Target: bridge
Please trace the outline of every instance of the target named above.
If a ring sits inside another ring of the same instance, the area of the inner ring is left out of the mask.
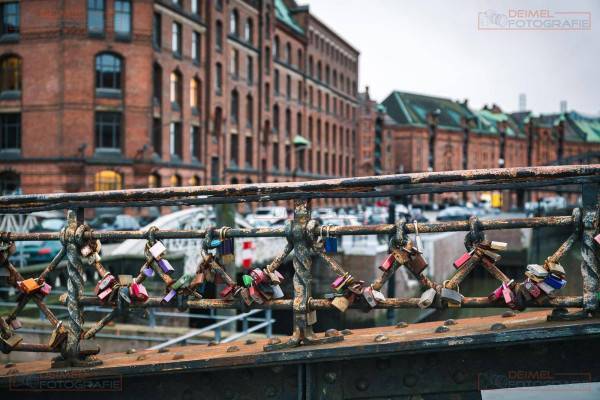
[[[0,371],[0,389],[20,398],[35,398],[41,390],[47,398],[85,398],[115,397],[237,399],[337,399],[436,398],[480,398],[482,390],[524,386],[578,383],[585,385],[600,381],[598,304],[599,300],[599,164],[436,172],[302,182],[143,189],[82,193],[6,196],[0,198],[0,213],[26,214],[34,211],[68,209],[67,226],[59,232],[30,233],[0,232],[0,276],[18,292],[18,307],[0,319],[1,351],[57,353],[53,360],[8,364]],[[365,198],[413,194],[552,187],[566,184],[581,186],[582,204],[572,215],[449,222],[384,224],[364,226],[321,226],[311,216],[311,200],[325,198]],[[290,337],[182,347],[168,347],[105,355],[93,339],[104,326],[130,308],[208,309],[232,309],[242,313],[253,309],[290,310],[293,327]],[[84,208],[110,206],[196,205],[290,200],[294,202],[294,218],[283,227],[261,228],[212,227],[201,229],[94,232],[84,223]],[[498,308],[498,316],[410,324],[400,321],[390,327],[313,331],[322,310],[362,309],[366,312],[383,309],[446,308]],[[510,279],[496,264],[507,244],[486,239],[487,231],[561,226],[572,230],[567,240],[538,264],[528,265],[519,281]],[[333,238],[347,235],[390,235],[389,256],[372,283],[350,274],[333,257]],[[265,268],[249,268],[240,281],[232,279],[224,268],[233,240],[250,237],[284,237],[286,245]],[[428,275],[426,257],[419,242],[420,234],[464,231],[466,252],[454,261],[455,273],[445,282],[435,282]],[[137,276],[114,276],[104,268],[99,252],[101,241],[119,238],[145,241],[145,261]],[[39,276],[23,277],[10,260],[16,241],[60,240],[64,248]],[[175,238],[202,239],[197,270],[190,274],[172,270],[160,241]],[[16,317],[30,301],[44,313],[53,331],[47,343],[27,343],[19,335]],[[67,261],[68,293],[62,299],[69,313],[61,322],[43,302],[49,289],[44,279],[64,257]],[[399,269],[406,269],[421,284],[422,296],[413,298],[385,298],[383,288]],[[475,270],[485,271],[498,282],[498,289],[486,297],[466,297],[460,294],[460,284]],[[313,297],[313,278],[315,266],[329,269],[335,278],[331,292],[320,298]],[[88,268],[96,270],[101,278],[94,296],[83,295],[82,271]],[[85,329],[83,307],[102,305],[113,311]],[[222,282],[219,299],[203,298],[196,290],[204,280]],[[560,288],[578,279],[576,272],[581,274],[583,292],[575,296],[560,295]],[[580,249],[582,261],[579,270],[559,263],[565,254]],[[277,271],[287,257],[292,259],[294,276],[283,276]],[[165,291],[146,293],[144,283],[152,279],[162,283]],[[286,281],[293,281],[293,292],[282,293],[281,286]]]

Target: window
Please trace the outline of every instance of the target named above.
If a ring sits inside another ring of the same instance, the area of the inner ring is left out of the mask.
[[[291,77],[292,76],[288,75],[286,77],[286,96],[288,100],[291,99],[292,93],[292,84]]]
[[[193,78],[190,82],[190,106],[194,114],[199,114],[200,108],[200,82],[198,78]]]
[[[197,32],[193,32],[192,37],[192,41],[191,52],[192,58],[195,63],[199,63],[200,61],[200,51],[201,47],[200,34]]]
[[[11,54],[0,59],[0,95],[9,92],[17,92],[21,91],[21,59],[17,56]]]
[[[103,53],[96,56],[96,89],[114,91],[120,91],[122,87],[122,62],[120,57],[110,53]]]
[[[162,46],[162,23],[161,14],[157,13],[154,13],[153,20],[153,31],[152,35],[153,45],[155,48],[160,50]]]
[[[196,186],[200,185],[200,177],[197,175],[193,175],[189,180],[189,185],[192,186]]]
[[[303,136],[302,135],[302,115],[299,111],[297,114],[297,127],[296,125],[297,131],[297,135]]]
[[[253,154],[254,156],[253,147],[253,138],[250,136],[245,138],[245,163],[247,168],[252,168],[253,164]]]
[[[265,18],[265,25],[266,35],[269,36],[270,36],[271,28],[270,11],[270,7],[267,6],[267,12]]]
[[[182,151],[181,124],[178,122],[170,122],[170,155],[175,157],[182,158]]]
[[[279,144],[280,143],[276,142],[272,144],[273,160],[273,169],[278,170],[280,165],[279,156]]]
[[[238,12],[235,8],[231,11],[230,18],[230,28],[229,32],[230,34],[235,36],[239,36],[238,25],[239,17]]]
[[[17,113],[12,113],[8,114],[2,113],[0,116],[0,150],[19,150],[21,147],[21,115]]]
[[[127,0],[115,0],[114,5],[115,9],[114,20],[114,29],[117,36],[129,37],[131,33],[131,2]]]
[[[161,177],[156,171],[148,176],[148,187],[151,188],[156,188],[161,187]]]
[[[162,69],[160,65],[154,62],[153,69],[153,100],[155,105],[159,105],[162,104]]]
[[[297,102],[300,104],[302,101],[302,82],[300,79],[297,83]]]
[[[232,134],[231,137],[231,150],[230,148],[231,153],[230,157],[231,159],[231,163],[235,166],[239,165],[239,135],[237,134]]]
[[[266,57],[265,58],[264,67],[266,75],[270,75],[270,60],[268,57],[270,54],[270,49],[267,45],[267,47],[265,47],[265,53]]]
[[[277,36],[275,36],[274,40],[273,55],[276,60],[279,60],[280,56],[280,44],[279,37]]]
[[[175,174],[171,176],[170,181],[170,185],[173,187],[177,187],[182,186],[182,179],[180,175],[179,174]]]
[[[88,32],[94,34],[100,34],[104,33],[104,19],[105,9],[104,0],[87,0],[87,22]],[[4,23],[3,25],[3,31],[4,29]],[[4,22],[4,15],[3,20]]]
[[[246,125],[248,128],[252,128],[253,124],[253,115],[254,111],[253,102],[253,97],[249,94],[246,99]]]
[[[223,77],[222,74],[222,64],[217,62],[216,66],[215,77],[215,83],[216,93],[221,96],[222,92]]]
[[[329,65],[326,65],[325,70],[325,81],[328,85],[330,82],[330,70]]]
[[[230,73],[233,77],[234,79],[238,79],[239,75],[239,51],[236,49],[232,49],[231,51],[230,66]]]
[[[218,51],[222,51],[223,45],[223,26],[221,21],[217,19],[215,27],[215,46],[217,50]]]
[[[153,118],[152,135],[152,143],[155,153],[158,157],[162,157],[162,120],[159,118]]]
[[[289,42],[286,44],[285,51],[285,60],[287,64],[291,64],[292,62],[291,49],[291,45]]]
[[[170,78],[170,99],[173,109],[179,109],[182,104],[182,79],[181,74],[177,69],[171,73]]]
[[[237,125],[238,121],[239,113],[239,95],[237,91],[233,90],[231,94],[230,107],[230,112],[231,120],[232,124],[233,124]]]
[[[312,107],[313,107],[313,90],[312,86],[310,87],[309,88],[309,106]]]
[[[321,81],[322,79],[322,66],[320,61],[318,61],[317,64],[317,80]]]
[[[0,173],[0,195],[2,196],[16,194],[21,194],[20,175],[13,171],[4,171]]]
[[[191,157],[197,160],[201,160],[201,156],[200,147],[201,149],[200,129],[198,126],[192,125],[190,128],[190,141]]]
[[[291,123],[292,125],[291,117],[291,113],[290,109],[286,109],[285,116],[285,133],[287,137],[290,137],[291,133]]]
[[[178,22],[173,22],[172,25],[172,50],[173,54],[177,56],[181,56],[181,33],[182,35],[181,28],[181,24],[177,23]]]
[[[200,2],[197,0],[191,0],[191,12],[198,15],[200,14],[200,9],[198,3]]]
[[[115,171],[109,170],[104,170],[95,174],[95,191],[115,190],[119,190],[123,188],[123,179],[121,174]]]
[[[268,110],[270,107],[270,86],[268,82],[266,83],[265,84],[265,90],[264,94],[265,102],[265,108]]]
[[[301,49],[299,48],[297,51],[297,65],[300,70],[302,70],[304,69],[303,62],[303,53]]]
[[[278,133],[280,128],[280,118],[279,107],[276,103],[273,107],[273,131],[276,133]]]
[[[121,114],[116,112],[97,112],[95,116],[96,146],[99,149],[120,149],[121,145]]]
[[[223,0],[216,0],[215,5],[216,10],[218,11],[222,11],[223,9]]]
[[[291,171],[291,146],[286,144],[285,147],[285,168],[287,171]]]
[[[248,18],[245,25],[244,30],[244,40],[250,44],[252,44],[253,40],[253,23],[252,19]]]
[[[247,56],[246,65],[247,69],[246,76],[248,85],[252,85],[253,83],[253,59],[251,56]]]
[[[280,70],[276,69],[274,71],[274,91],[276,96],[278,96],[280,93],[280,88],[279,71]]]

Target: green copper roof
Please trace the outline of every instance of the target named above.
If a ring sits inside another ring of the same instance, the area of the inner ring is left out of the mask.
[[[506,122],[507,126],[506,133],[507,136],[518,137],[525,137],[525,133],[522,131],[517,123],[510,115],[500,112],[496,113],[486,109],[481,109],[483,110],[477,111],[477,115],[483,120],[490,124],[494,129],[495,131],[499,131],[498,128],[498,123]]]
[[[600,118],[587,117],[580,114],[576,112],[571,112],[564,114],[565,120],[574,131],[578,133],[583,137],[585,141],[597,143],[600,142]]]
[[[298,147],[299,146],[304,146],[309,147],[311,144],[311,142],[307,139],[300,135],[296,135],[293,140],[293,142],[294,146]]]
[[[275,3],[275,14],[277,19],[281,21],[290,28],[300,34],[304,34],[304,30],[300,26],[293,18],[289,9],[285,4],[283,0],[275,0],[274,5]]]

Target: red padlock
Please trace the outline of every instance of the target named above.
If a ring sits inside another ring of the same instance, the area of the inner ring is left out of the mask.
[[[472,256],[472,252],[469,252],[465,253],[460,257],[456,260],[454,261],[453,266],[457,269],[459,269],[460,268],[470,260]]]
[[[140,302],[144,302],[148,300],[149,297],[146,289],[143,284],[139,283],[133,282],[130,287],[130,294],[131,298],[135,300]]]
[[[379,269],[384,272],[389,270],[393,265],[395,258],[393,254],[389,254],[387,258],[384,261],[380,267],[379,265]]]
[[[234,292],[235,286],[226,286],[220,293],[220,297],[225,299],[226,298],[230,296]]]

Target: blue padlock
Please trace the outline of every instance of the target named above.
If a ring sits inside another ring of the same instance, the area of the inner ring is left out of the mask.
[[[222,241],[218,239],[212,239],[210,243],[209,248],[213,249],[217,248],[221,245]]]
[[[552,274],[549,274],[544,280],[544,282],[550,286],[555,289],[560,289],[566,285],[566,280],[558,278],[558,277]]]
[[[324,244],[324,248],[326,253],[337,253],[337,238],[333,237],[326,237],[325,240]]]

